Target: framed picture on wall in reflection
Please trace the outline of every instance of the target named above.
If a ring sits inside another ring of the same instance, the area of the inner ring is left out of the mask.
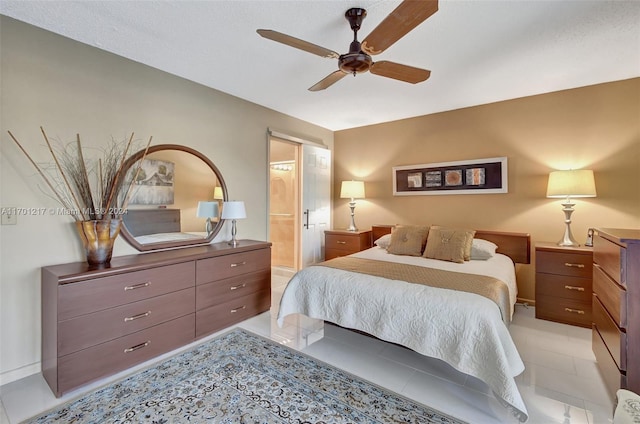
[[[137,176],[129,203],[133,205],[168,205],[174,203],[174,174],[175,164],[169,161],[149,159],[143,159],[139,170]],[[131,170],[131,179],[137,170],[135,166]]]
[[[481,159],[413,165],[396,166],[392,168],[393,178],[393,195],[397,196],[412,195],[477,194],[508,193],[508,186],[507,157],[498,157]]]

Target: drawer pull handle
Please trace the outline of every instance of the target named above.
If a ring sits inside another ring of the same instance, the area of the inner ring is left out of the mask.
[[[583,264],[567,263],[563,264],[568,267],[572,267],[583,268],[586,266]]]
[[[241,288],[245,288],[246,287],[246,283],[243,283],[243,284],[235,286],[232,286],[231,285],[230,290],[236,290]]]
[[[148,312],[138,314],[133,316],[127,317],[124,318],[124,322],[127,322],[136,320],[141,318],[148,317],[151,313],[151,311],[146,311]]]
[[[345,241],[341,241],[339,240],[335,242],[338,244],[347,244],[347,242]]]
[[[585,290],[585,288],[584,287],[574,286],[565,285],[565,289],[572,290],[581,291],[579,292],[584,292]]]
[[[565,308],[565,311],[571,313],[576,313],[582,315],[583,315],[586,313],[582,310],[567,308]]]
[[[230,313],[235,313],[241,310],[247,309],[245,308],[247,307],[243,305],[243,306],[231,310]]]
[[[242,261],[244,262],[234,263],[233,262],[230,266],[233,268],[234,267],[243,266],[241,265],[246,265],[246,261]]]
[[[141,349],[150,345],[151,341],[146,341],[146,342],[133,346],[129,348],[124,349],[124,353],[128,353]]]
[[[141,288],[147,287],[151,285],[151,282],[147,282],[143,283],[137,284],[130,286],[123,287],[125,291],[138,289]]]

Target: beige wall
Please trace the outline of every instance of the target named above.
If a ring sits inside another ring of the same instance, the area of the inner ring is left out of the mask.
[[[627,227],[640,228],[640,78],[558,92],[336,132],[334,152],[334,228],[347,227],[349,219],[347,200],[338,198],[341,180],[360,179],[365,181],[367,199],[357,202],[356,219],[359,228],[367,228],[374,224],[417,223],[463,226],[478,229],[530,232],[533,241],[559,241],[564,229],[564,218],[559,199],[545,199],[548,172],[556,169],[589,168],[594,169],[598,198],[577,199],[571,228],[577,240],[584,243],[588,227]],[[497,157],[508,157],[508,194],[487,194],[393,197],[392,192],[392,166],[398,166]],[[534,300],[534,270],[532,266],[518,266],[519,296],[523,299]]]
[[[268,128],[333,145],[333,133],[327,130],[157,70],[24,24],[3,16],[0,20],[1,83],[0,148],[0,207],[56,207],[56,203],[40,190],[41,182],[26,159],[9,139],[6,131],[10,129],[38,161],[49,161],[39,130],[42,125],[50,135],[69,142],[80,132],[86,147],[96,147],[114,137],[120,141],[133,131],[142,141],[153,135],[153,144],[183,144],[202,152],[214,162],[224,176],[231,199],[245,200],[248,218],[238,224],[238,237],[243,238],[267,239],[267,222]],[[45,215],[19,216],[17,226],[0,226],[0,383],[40,371],[40,267],[47,265],[85,260],[70,217]],[[136,253],[122,238],[117,238],[114,256]],[[226,225],[218,239],[231,237]]]

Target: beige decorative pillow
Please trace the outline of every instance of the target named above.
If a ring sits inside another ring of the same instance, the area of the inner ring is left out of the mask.
[[[399,255],[418,256],[422,256],[423,249],[429,233],[429,226],[397,226],[392,230],[390,243],[387,249],[388,253]]]
[[[428,258],[449,261],[457,263],[462,263],[470,257],[472,244],[475,231],[471,230],[441,227],[437,226],[432,226],[429,232],[429,235],[423,257]]]

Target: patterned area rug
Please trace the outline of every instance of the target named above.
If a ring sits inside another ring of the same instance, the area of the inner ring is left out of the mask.
[[[463,422],[349,374],[282,345],[243,330],[236,329],[120,382],[107,386],[59,408],[33,419],[29,423],[252,423],[337,423],[445,423],[458,424]]]

